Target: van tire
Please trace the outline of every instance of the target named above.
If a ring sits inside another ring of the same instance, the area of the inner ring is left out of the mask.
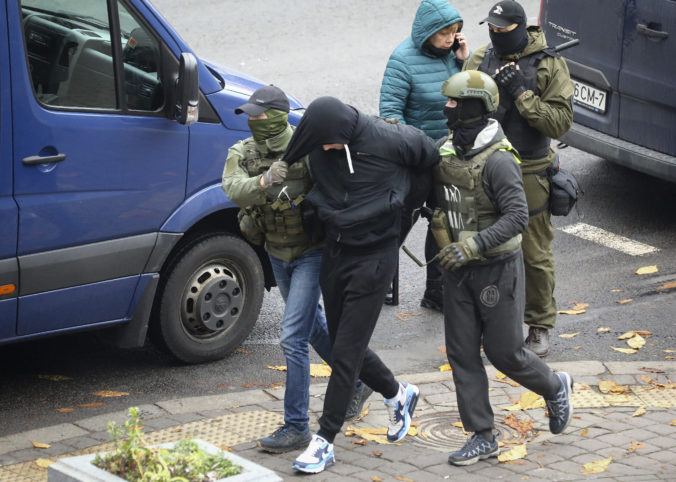
[[[254,250],[242,239],[226,233],[212,233],[188,241],[172,258],[162,272],[152,330],[154,341],[183,363],[200,363],[221,359],[239,346],[253,328],[259,314],[263,299],[264,277],[260,261]]]

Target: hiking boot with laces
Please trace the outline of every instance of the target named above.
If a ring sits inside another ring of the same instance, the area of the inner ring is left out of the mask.
[[[496,438],[491,442],[486,441],[480,434],[474,433],[466,442],[461,449],[451,454],[448,459],[448,462],[453,465],[460,466],[472,465],[481,460],[493,457],[497,457],[499,453],[499,446]]]
[[[355,392],[346,412],[345,421],[351,421],[359,417],[363,409],[364,404],[373,392],[373,390],[365,384],[362,381],[360,386]]]
[[[573,389],[573,379],[571,375],[565,372],[557,372],[556,374],[561,381],[561,386],[558,392],[554,395],[550,397],[545,397],[545,401],[548,409],[549,419],[549,425],[551,433],[555,434],[559,434],[563,432],[571,420],[573,413],[573,407],[570,399]]]
[[[334,450],[334,446],[322,437],[317,434],[313,435],[310,443],[306,449],[293,463],[293,468],[299,471],[307,473],[318,473],[335,464]]]
[[[529,333],[525,341],[526,347],[538,356],[542,358],[548,354],[550,349],[549,338],[549,330],[542,328],[529,327]]]
[[[307,426],[304,431],[299,431],[290,425],[285,424],[274,432],[269,436],[259,439],[257,442],[258,447],[268,452],[275,453],[282,453],[306,447],[311,439],[311,434]]]
[[[384,400],[390,422],[387,433],[387,439],[391,442],[397,442],[403,439],[407,433],[410,427],[412,418],[419,396],[419,391],[418,387],[412,384],[400,383],[399,393],[393,398]]]

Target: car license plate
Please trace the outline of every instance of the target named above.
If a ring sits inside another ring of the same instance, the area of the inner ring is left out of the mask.
[[[575,84],[574,96],[573,99],[574,103],[583,107],[602,114],[605,113],[607,100],[607,92],[593,87],[577,80],[573,79]]]

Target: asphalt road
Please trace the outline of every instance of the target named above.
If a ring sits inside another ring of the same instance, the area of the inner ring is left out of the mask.
[[[659,286],[676,279],[676,186],[630,171],[571,148],[560,150],[562,165],[575,173],[586,192],[580,204],[581,213],[554,219],[557,230],[554,246],[557,275],[556,297],[561,311],[581,302],[590,304],[582,315],[559,315],[549,361],[590,360],[665,361],[665,350],[676,349],[676,290],[657,290]],[[378,94],[385,63],[393,48],[407,35],[419,0],[317,2],[313,0],[278,1],[266,0],[153,0],[155,5],[201,57],[237,68],[281,87],[307,104],[319,95],[334,95],[368,113],[377,114]],[[31,428],[63,423],[160,400],[219,393],[283,381],[284,375],[265,366],[285,364],[278,342],[280,317],[283,307],[277,290],[266,295],[259,322],[241,349],[222,361],[196,366],[180,366],[153,347],[126,351],[109,348],[90,333],[0,347],[0,436]],[[446,360],[439,349],[443,344],[443,321],[441,315],[418,307],[424,284],[424,272],[402,253],[400,260],[400,305],[384,308],[371,345],[397,374],[436,370]],[[476,48],[489,39],[484,26],[477,26],[494,1],[456,3],[462,13],[471,48]],[[653,332],[637,355],[625,355],[609,348],[627,346],[616,338],[627,330],[645,330]],[[633,255],[598,243],[611,240],[610,232],[658,249],[646,255]],[[606,231],[594,242],[561,230],[578,222]],[[406,244],[421,257],[425,226],[419,222]],[[101,389],[128,392],[130,396],[102,399],[91,394]],[[537,21],[539,1],[522,1],[532,23]],[[638,276],[634,270],[647,265],[658,265],[658,273]],[[100,407],[81,407],[91,402],[104,402]],[[67,406],[75,410],[66,414],[56,410]],[[557,335],[579,333],[574,338],[562,338]],[[599,327],[609,327],[611,332],[597,333]],[[633,300],[622,305],[616,301]]]

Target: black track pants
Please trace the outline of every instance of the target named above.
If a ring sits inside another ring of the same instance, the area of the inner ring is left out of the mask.
[[[320,283],[322,291],[329,334],[332,344],[332,371],[325,397],[323,413],[319,420],[320,429],[318,433],[331,442],[342,427],[346,411],[353,394],[357,377],[386,398],[393,398],[398,390],[398,383],[391,372],[374,352],[369,349],[368,345],[380,313],[383,299],[394,274],[397,264],[398,245],[394,242],[377,250],[362,251],[342,249],[332,245],[325,247],[320,274]]]
[[[454,272],[445,271],[444,280],[444,310],[446,349],[453,375],[461,420],[466,431],[476,432],[494,428],[494,418],[489,399],[488,381],[480,353],[481,343],[488,359],[494,367],[527,389],[543,396],[553,395],[560,387],[560,380],[544,362],[524,346],[523,329],[525,279],[522,253],[520,249],[513,257],[491,264],[476,266],[466,266]]]

